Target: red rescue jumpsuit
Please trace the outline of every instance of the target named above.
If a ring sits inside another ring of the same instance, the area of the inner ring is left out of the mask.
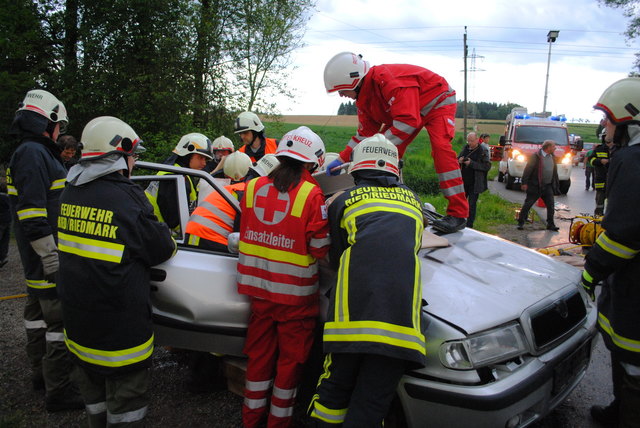
[[[401,158],[407,147],[424,127],[429,135],[435,167],[439,180],[441,190],[449,202],[447,210],[448,215],[460,218],[468,218],[468,204],[465,197],[462,177],[456,155],[451,145],[451,141],[455,134],[455,115],[456,107],[455,92],[444,78],[429,70],[418,66],[403,64],[391,64],[372,67],[363,80],[356,102],[359,123],[358,132],[349,142],[346,148],[339,155],[344,160],[350,160],[352,150],[360,141],[381,131],[398,149]]]
[[[273,185],[273,180],[268,177],[257,178],[249,182],[241,205],[242,216],[241,220],[238,271],[238,292],[251,296],[251,314],[244,351],[249,358],[246,376],[243,422],[247,428],[257,427],[266,414],[269,393],[273,384],[267,427],[291,427],[294,402],[302,369],[311,348],[316,319],[319,312],[317,259],[324,257],[329,250],[328,223],[324,197],[320,188],[307,170],[303,170],[300,182],[287,193],[280,193]]]

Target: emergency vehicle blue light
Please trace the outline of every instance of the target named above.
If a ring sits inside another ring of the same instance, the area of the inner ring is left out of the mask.
[[[528,119],[531,117],[527,114],[516,114],[515,117],[515,119]]]

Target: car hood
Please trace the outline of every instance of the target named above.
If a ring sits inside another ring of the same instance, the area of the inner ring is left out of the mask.
[[[422,263],[423,298],[428,304],[423,310],[470,334],[476,333],[519,318],[525,309],[571,284],[578,284],[581,271],[570,265],[509,241],[467,228],[460,232],[445,235],[451,245],[445,248],[425,249],[419,253]]]

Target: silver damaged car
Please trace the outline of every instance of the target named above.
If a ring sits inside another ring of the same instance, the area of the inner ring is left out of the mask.
[[[424,368],[407,372],[398,386],[396,399],[387,426],[425,427],[472,426],[477,428],[524,427],[543,417],[562,402],[582,379],[588,366],[596,332],[596,309],[579,285],[580,271],[574,267],[514,243],[471,229],[435,238],[427,227],[427,238],[419,254],[422,264],[423,295],[425,302],[422,315],[427,343],[427,364]],[[236,255],[198,250],[184,245],[184,235],[178,232],[179,249],[175,257],[152,269],[152,296],[156,343],[181,348],[241,356],[249,311],[248,298],[236,292]],[[175,184],[182,218],[180,230],[184,230],[189,215],[183,176],[179,175],[155,175],[158,170],[199,177],[201,198],[210,191],[220,192],[234,207],[239,204],[221,187],[225,184],[204,172],[138,161],[136,181],[145,188],[151,181],[168,180]],[[347,174],[333,177],[319,175],[318,180],[327,195],[353,184]],[[332,272],[322,270],[322,291],[330,293]]]

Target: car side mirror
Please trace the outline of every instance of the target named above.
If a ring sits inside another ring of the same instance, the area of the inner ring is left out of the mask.
[[[504,135],[501,135],[499,141],[499,145],[501,146],[505,146],[506,142],[506,140]]]

